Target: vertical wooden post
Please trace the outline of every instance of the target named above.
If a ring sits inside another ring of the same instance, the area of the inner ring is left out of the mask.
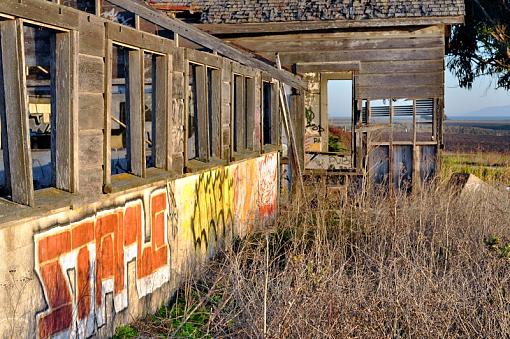
[[[142,111],[142,76],[143,68],[141,67],[143,55],[140,50],[127,50],[128,58],[128,73],[126,91],[128,96],[126,102],[128,134],[128,145],[127,149],[128,153],[128,161],[130,165],[131,173],[137,176],[145,177],[145,162],[144,155],[145,151],[144,140],[144,121]]]
[[[76,85],[77,75],[77,52],[75,48],[77,31],[68,33],[56,33],[52,45],[51,89],[52,103],[52,119],[51,117],[52,139],[51,151],[53,171],[53,183],[56,188],[72,192],[75,188],[75,178],[74,171],[77,151],[73,147],[75,144],[72,139],[77,136],[77,111],[76,106],[77,100],[76,95],[77,89]]]
[[[224,160],[230,161],[231,157],[233,141],[232,140],[232,128],[231,126],[232,122],[233,106],[232,102],[233,94],[231,63],[224,58],[221,71],[221,120],[221,148],[222,146],[220,157]]]
[[[235,105],[234,109],[235,113],[234,115],[235,123],[233,124],[234,132],[233,130],[234,138],[234,152],[241,152],[245,150],[245,112],[245,84],[244,77],[240,76],[234,76],[235,96]]]
[[[197,111],[198,125],[195,133],[198,133],[198,159],[202,161],[209,161],[209,148],[208,143],[209,139],[208,122],[207,87],[207,70],[205,65],[196,65],[196,89]]]
[[[244,126],[245,134],[244,145],[246,149],[250,150],[254,150],[255,120],[255,114],[256,104],[255,93],[256,89],[255,82],[255,78],[246,78],[245,85],[245,103]]]
[[[112,89],[113,47],[112,41],[108,37],[108,30],[106,30],[105,49],[106,47],[105,56],[105,85],[104,116],[104,132],[103,153],[104,157],[103,174],[103,191],[106,193],[111,191],[111,126],[112,104]]]
[[[305,124],[304,101],[304,96],[302,92],[295,89],[291,97],[291,106],[290,113],[291,123],[293,124],[295,143],[296,154],[295,155],[300,168],[304,168],[304,134]],[[298,174],[298,171],[294,172]]]
[[[211,113],[212,119],[210,122],[212,135],[210,136],[211,150],[211,156],[220,160],[221,156],[222,145],[221,140],[221,131],[222,127],[221,124],[222,120],[221,107],[221,97],[222,99],[221,90],[222,85],[221,80],[221,70],[214,69],[211,73],[212,77],[211,81],[212,89],[211,87],[212,94]]]
[[[278,96],[278,83],[274,82],[271,85],[271,123],[272,125],[271,130],[271,134],[272,144],[278,145],[282,144],[281,143],[280,133],[281,131],[280,108]]]
[[[168,102],[171,97],[168,86],[169,73],[168,70],[168,56],[156,56],[155,66],[152,70],[152,78],[153,84],[152,88],[154,92],[152,105],[153,109],[152,133],[153,137],[152,145],[153,155],[155,166],[157,168],[167,169],[168,137],[170,130],[168,123]]]
[[[2,113],[5,121],[8,142],[7,146],[9,154],[9,169],[12,198],[14,202],[32,206],[34,202],[32,167],[28,118],[28,106],[26,88],[26,81],[23,30],[23,22],[18,19],[0,22],[2,59],[3,63],[3,88],[5,104],[5,109]]]

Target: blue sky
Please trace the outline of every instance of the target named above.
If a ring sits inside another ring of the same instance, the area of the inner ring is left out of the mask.
[[[449,116],[461,116],[467,113],[489,107],[506,106],[510,106],[510,91],[506,91],[501,89],[498,90],[494,89],[495,81],[488,77],[480,78],[476,80],[471,90],[463,89],[458,86],[458,82],[454,75],[446,70],[445,83],[445,98],[446,114]],[[345,105],[351,101],[351,94],[350,83],[346,81],[336,81],[328,83],[329,93],[335,93],[329,96],[330,111],[332,116],[341,117],[350,117],[350,105]]]

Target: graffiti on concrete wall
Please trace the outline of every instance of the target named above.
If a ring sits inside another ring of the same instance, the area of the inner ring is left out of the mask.
[[[167,236],[168,207],[166,190],[157,190],[150,195],[149,215],[150,222],[145,221],[144,205],[142,199],[128,202],[125,206],[99,212],[94,216],[70,225],[57,227],[47,232],[35,236],[35,270],[42,284],[48,309],[37,316],[38,330],[39,337],[45,338],[57,334],[70,335],[77,330],[80,338],[92,335],[96,324],[101,327],[105,321],[105,295],[113,292],[115,312],[126,309],[128,303],[127,288],[127,263],[136,259],[136,286],[139,297],[146,296],[169,280],[169,250]],[[69,279],[68,270],[74,270],[75,274],[74,279]],[[146,225],[150,225],[150,237],[147,236]]]
[[[278,157],[277,153],[216,169],[170,182],[163,188],[141,191],[139,197],[69,224],[59,225],[34,236],[35,246],[35,271],[41,283],[47,308],[35,315],[38,337],[67,336],[89,337],[106,322],[106,294],[112,294],[114,311],[119,312],[127,309],[134,296],[128,296],[128,280],[132,281],[133,277],[128,277],[128,263],[135,262],[136,297],[140,299],[152,293],[170,280],[171,269],[180,266],[176,261],[185,260],[186,256],[181,255],[189,248],[194,249],[195,259],[205,259],[214,254],[223,241],[234,236],[244,236],[256,222],[274,217],[277,205]]]

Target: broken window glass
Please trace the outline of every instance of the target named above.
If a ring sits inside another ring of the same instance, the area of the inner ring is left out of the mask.
[[[129,154],[128,155],[129,132],[128,85],[129,59],[129,50],[121,46],[113,45],[112,50],[112,77],[111,122],[111,174],[127,173],[130,171]]]
[[[55,85],[55,79],[52,79],[54,72],[52,68],[54,64],[55,52],[54,44],[55,40],[55,32],[46,28],[25,24],[23,28],[25,56],[25,62],[28,102],[29,106],[28,115],[34,189],[36,190],[52,186],[54,179],[55,150],[52,146],[54,138],[55,103],[55,97],[52,92]]]

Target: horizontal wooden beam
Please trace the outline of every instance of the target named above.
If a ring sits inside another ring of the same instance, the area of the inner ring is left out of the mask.
[[[356,61],[354,62],[322,62],[300,63],[296,64],[296,71],[298,74],[318,72],[339,72],[360,71],[360,62]]]
[[[272,66],[268,60],[262,60],[262,58],[250,52],[236,48],[194,26],[185,23],[177,19],[169,17],[163,13],[152,8],[136,0],[108,0],[112,3],[140,16],[142,18],[180,35],[185,38],[193,41],[220,54],[251,67],[260,69],[268,73],[273,77],[290,86],[302,89],[307,87],[307,83],[299,77],[289,72],[283,70],[279,70]]]
[[[418,26],[441,25],[451,25],[464,23],[464,16],[449,16],[447,17],[424,17],[402,18],[374,19],[350,20],[343,19],[339,20],[309,21],[274,22],[252,23],[228,24],[198,24],[194,26],[212,34],[224,34],[267,33],[309,31],[336,29],[363,28],[393,27],[400,26]]]

